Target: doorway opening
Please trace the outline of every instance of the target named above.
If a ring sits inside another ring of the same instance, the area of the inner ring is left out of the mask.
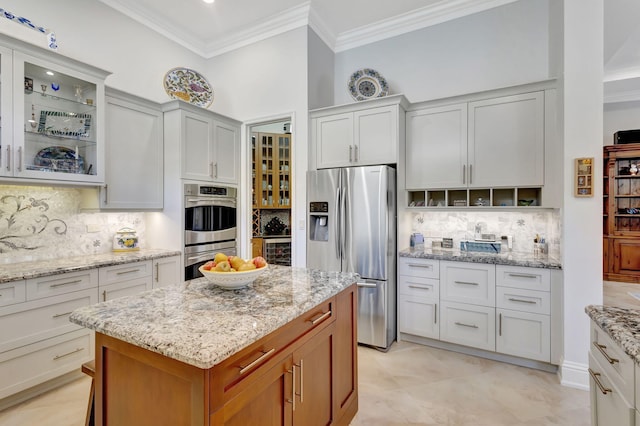
[[[279,121],[255,125],[250,128],[252,206],[251,213],[251,237],[252,257],[261,256],[265,258],[268,263],[291,266],[292,217],[291,213],[293,176],[292,171],[292,147],[291,120]]]

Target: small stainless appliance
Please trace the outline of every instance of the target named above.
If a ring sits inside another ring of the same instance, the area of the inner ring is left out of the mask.
[[[185,281],[202,276],[197,269],[208,260],[212,260],[216,252],[223,252],[228,255],[237,255],[237,193],[235,188],[219,186],[212,186],[197,184],[185,184],[184,189],[184,249]]]
[[[307,175],[308,217],[307,254],[307,267],[329,271],[357,272],[361,277],[358,285],[358,343],[387,349],[396,338],[396,277],[395,267],[396,245],[396,213],[395,170],[387,166],[367,166],[350,168],[309,171]]]

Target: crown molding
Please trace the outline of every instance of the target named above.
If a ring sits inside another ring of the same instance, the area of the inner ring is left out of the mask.
[[[640,101],[640,90],[633,90],[629,91],[621,92],[605,94],[603,98],[603,103],[606,104],[628,102]]]
[[[310,8],[309,15],[309,25],[312,29],[325,44],[333,51],[336,41],[336,37],[329,27],[313,8]]]
[[[429,6],[348,31],[339,34],[333,49],[336,53],[413,31],[483,11],[514,2],[519,0],[443,0]]]

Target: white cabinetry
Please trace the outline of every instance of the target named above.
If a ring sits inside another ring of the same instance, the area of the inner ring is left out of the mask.
[[[310,111],[311,123],[312,154],[312,167],[317,169],[339,167],[384,164],[393,164],[397,163],[399,145],[404,139],[404,114],[406,101],[402,94],[359,103]]]
[[[101,190],[100,209],[163,209],[163,117],[159,104],[144,100],[113,89],[107,89],[106,104],[106,184]]]
[[[171,162],[180,157],[180,177],[184,179],[237,185],[239,181],[240,147],[240,123],[231,119],[180,101],[172,101],[164,106],[165,142],[168,148],[165,152],[166,158]]]
[[[439,339],[439,323],[438,319],[439,289],[439,260],[400,258],[398,269],[399,273],[398,288],[398,326],[399,332],[434,339]]]
[[[634,362],[595,322],[591,321],[591,343],[589,355],[589,364],[592,426],[616,425],[634,426],[637,422],[634,398],[636,384],[634,378]]]
[[[0,399],[75,370],[84,362],[93,358],[94,344],[93,332],[69,322],[68,316],[74,309],[97,302],[98,273],[94,270],[67,273],[27,280],[3,284],[1,288],[26,288],[24,301],[0,307],[0,326],[3,336],[0,346]]]
[[[0,176],[10,181],[14,179],[31,179],[96,184],[104,182],[104,82],[107,72],[3,35],[0,39],[1,71],[0,82],[2,86],[0,106],[3,124],[0,133]]]
[[[547,362],[551,362],[551,320],[550,270],[538,269],[496,265],[496,298],[498,329],[496,343],[496,352]]]
[[[99,281],[100,301],[104,301],[111,300],[115,298],[139,293],[139,292],[152,289],[152,260],[138,262],[99,268]]]
[[[0,284],[0,307],[22,302],[26,301],[26,289],[25,280],[19,280],[21,281],[16,281]]]
[[[181,256],[174,256],[159,258],[153,260],[153,288],[157,288],[182,282],[180,277],[181,263]]]

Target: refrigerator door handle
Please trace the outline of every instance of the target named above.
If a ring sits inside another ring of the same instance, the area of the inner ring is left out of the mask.
[[[371,288],[375,288],[378,286],[374,283],[358,282],[357,283],[357,287]]]
[[[335,206],[334,228],[335,232],[335,238],[336,256],[339,260],[342,258],[341,247],[341,239],[339,222],[340,214],[340,203],[341,197],[340,190],[339,186],[336,191]]]
[[[348,200],[350,196],[349,189],[348,185],[343,184],[342,202],[341,211],[341,241],[342,245],[341,247],[342,259],[345,260],[347,256],[347,247],[349,235],[348,230],[349,224],[348,219],[350,212],[348,209]],[[343,181],[348,183],[346,172],[343,176]],[[344,269],[344,265],[343,263],[343,271]]]

